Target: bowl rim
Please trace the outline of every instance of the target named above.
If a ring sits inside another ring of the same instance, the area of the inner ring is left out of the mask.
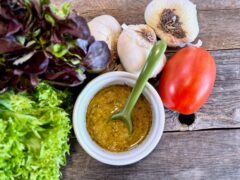
[[[117,72],[109,72],[99,76],[88,83],[87,85],[78,96],[74,106],[73,115],[73,127],[75,135],[79,143],[84,150],[88,154],[95,159],[105,164],[119,166],[127,165],[135,163],[139,161],[149,155],[155,148],[160,140],[163,133],[164,126],[165,122],[165,114],[163,105],[159,95],[152,85],[149,82],[144,89],[143,93],[149,103],[150,103],[153,115],[152,124],[148,134],[146,138],[138,145],[134,148],[128,151],[124,152],[111,152],[104,149],[95,143],[90,136],[87,130],[86,125],[86,111],[89,103],[94,96],[98,92],[105,87],[107,87],[113,84],[126,84],[132,86],[136,83],[137,76],[123,71],[119,71]],[[79,112],[81,118],[83,121],[79,121]],[[87,100],[87,103],[83,102]]]

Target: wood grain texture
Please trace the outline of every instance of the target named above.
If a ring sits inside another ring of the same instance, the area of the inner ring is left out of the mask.
[[[199,37],[203,42],[204,47],[210,50],[223,49],[227,49],[240,48],[240,7],[240,0],[233,0],[227,1],[221,0],[219,1],[213,0],[207,1],[209,0],[195,0],[192,2],[196,3],[197,7],[199,10],[198,12],[200,28],[200,33]],[[146,5],[151,1],[147,0],[114,0],[114,2],[111,0],[100,0],[102,1],[94,0],[89,1],[83,0],[67,0],[72,3],[72,8],[77,10],[79,14],[83,16],[88,20],[90,20],[96,16],[104,14],[108,14],[112,15],[118,19],[120,23],[137,24],[144,23],[144,12]],[[61,4],[64,0],[54,0],[57,4]]]
[[[240,130],[222,130],[220,131],[211,131],[164,133],[163,137],[154,152],[149,155],[148,157],[136,164],[124,167],[115,167],[102,164],[93,159],[84,152],[76,141],[76,139],[72,139],[71,157],[68,160],[68,164],[63,171],[63,179],[66,180],[154,180],[159,179],[166,180],[170,179],[172,180],[176,179],[187,180],[201,180],[205,179],[216,180],[216,179],[221,180],[240,179],[240,163],[239,165],[240,157],[239,155],[240,151]]]
[[[152,1],[150,0],[135,0],[137,1],[131,0],[113,0],[115,1],[109,0],[100,0],[102,1],[94,0],[88,0],[90,1],[82,0],[51,0],[54,2],[59,5],[60,5],[64,2],[71,2],[74,8],[86,11],[89,10],[99,10],[100,6],[103,10],[108,9],[116,9],[116,7],[122,7],[122,9],[128,9],[135,8],[136,6],[141,8],[141,10],[145,8],[148,3]],[[226,9],[236,9],[240,8],[240,1],[238,0],[190,0],[195,4],[196,4],[198,9],[201,10],[207,10]],[[85,8],[80,8],[83,7]]]

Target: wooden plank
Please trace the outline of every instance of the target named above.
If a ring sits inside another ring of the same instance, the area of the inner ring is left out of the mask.
[[[193,2],[197,5],[198,9],[203,10],[208,10],[225,9],[235,9],[240,8],[240,1],[238,0],[226,0],[228,1],[224,0],[190,0]]]
[[[240,1],[236,0],[224,1],[225,0],[218,1],[210,0],[212,1],[204,0],[194,0],[199,10],[198,13],[199,17],[200,29],[200,33],[199,38],[204,42],[203,45],[206,48],[210,50],[223,49],[227,49],[240,48],[240,22],[240,5]],[[149,1],[150,0],[140,0],[136,1],[130,0],[116,0],[113,4],[112,0],[100,0],[102,1],[94,0],[89,1],[81,0],[67,0],[72,2],[72,7],[77,10],[80,14],[89,20],[99,15],[104,14],[108,14],[112,15],[118,19],[120,23],[137,24],[144,23],[144,12],[145,8]],[[58,1],[54,0],[57,4],[61,4],[64,0]]]
[[[55,3],[59,5],[63,3],[64,1],[67,2],[71,2],[73,6],[81,11],[86,11],[96,9],[94,10],[99,10],[99,8],[102,8],[102,10],[109,9],[116,9],[116,7],[121,7],[121,10],[134,8],[136,7],[140,7],[139,9],[143,12],[144,9],[151,0],[139,0],[135,1],[131,0],[114,0],[114,4],[112,0],[100,0],[102,1],[96,0],[87,1],[85,0],[53,0],[51,1],[55,1]],[[190,0],[195,4],[196,4],[198,9],[201,10],[231,9],[236,9],[240,8],[240,1],[238,0],[227,0],[229,1],[223,0]],[[83,7],[85,8],[80,8]]]
[[[102,180],[106,179],[117,180],[150,180],[163,179],[200,180],[204,179],[213,180],[217,179],[221,180],[240,179],[240,155],[239,157],[240,149],[240,130],[222,130],[220,131],[204,131],[188,132],[168,133],[164,133],[163,137],[154,152],[149,155],[148,157],[136,164],[124,167],[115,167],[102,164],[93,159],[82,150],[76,140],[77,139],[72,139],[71,155],[68,160],[68,164],[63,171],[63,180],[70,180],[82,179],[87,180]]]
[[[165,131],[192,130],[204,129],[223,128],[240,128],[240,50],[226,50],[224,51],[214,51],[210,53],[214,56],[217,66],[217,78],[213,92],[206,104],[196,114],[196,119],[194,124],[190,127],[181,125],[178,120],[178,114],[167,110],[166,117],[166,122]]]
[[[203,42],[203,47],[210,50],[231,49],[236,48],[240,48],[240,31],[235,30],[240,28],[240,23],[236,23],[240,21],[240,9],[235,9],[237,10],[226,10],[204,11],[199,11],[199,15],[200,33],[199,37]]]

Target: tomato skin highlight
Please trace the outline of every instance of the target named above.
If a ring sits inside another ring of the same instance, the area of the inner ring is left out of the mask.
[[[177,112],[188,115],[194,113],[200,109],[207,100],[211,93],[213,89],[216,76],[216,65],[214,60],[210,53],[205,50],[201,48],[193,47],[186,47],[177,52],[167,63],[163,70],[159,83],[159,93],[165,107]]]

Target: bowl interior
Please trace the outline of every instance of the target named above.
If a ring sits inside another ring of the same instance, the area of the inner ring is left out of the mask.
[[[152,111],[152,124],[149,132],[146,138],[138,145],[134,148],[128,151],[124,152],[111,152],[106,150],[102,148],[93,141],[90,136],[87,130],[86,125],[86,114],[88,105],[97,92],[106,87],[113,85],[127,85],[133,87],[137,81],[135,76],[125,72],[111,72],[98,77],[89,83],[81,93],[78,98],[75,105],[74,110],[73,116],[74,126],[74,131],[77,138],[83,149],[90,155],[94,158],[104,163],[112,165],[124,165],[131,164],[138,161],[148,155],[155,147],[159,141],[161,137],[163,131],[164,123],[165,119],[163,106],[160,98],[158,94],[153,87],[148,83],[144,90],[143,94],[150,104]]]

